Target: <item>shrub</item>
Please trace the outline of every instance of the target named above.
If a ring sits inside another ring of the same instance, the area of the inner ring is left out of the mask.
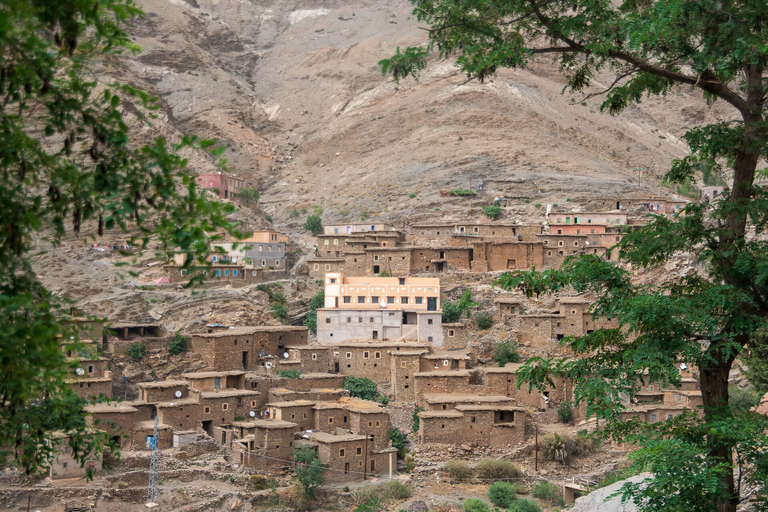
[[[478,303],[473,301],[471,289],[467,288],[463,293],[459,301],[458,305],[461,312],[465,312],[467,317],[471,316],[471,308],[481,305]]]
[[[346,210],[342,210],[339,212],[340,216],[345,217],[347,217],[349,215],[350,211],[345,209]]]
[[[599,442],[594,438],[585,430],[580,430],[577,434],[573,441],[573,447],[572,451],[574,456],[579,456],[591,453],[597,449]]]
[[[557,411],[559,419],[563,423],[569,423],[573,418],[573,411],[571,403],[568,401],[563,401],[558,407]]]
[[[525,499],[519,499],[512,503],[508,509],[509,512],[541,512],[541,508],[535,503],[529,500]]]
[[[288,311],[286,307],[282,304],[278,302],[274,302],[271,308],[273,316],[281,321],[281,323],[286,324],[288,320]]]
[[[513,482],[513,484],[515,491],[517,495],[524,495],[528,494],[529,490],[527,488],[523,483],[519,482]]]
[[[391,274],[387,271],[385,270],[379,273],[379,277],[391,277]]]
[[[442,305],[442,323],[453,323],[458,322],[461,315],[462,310],[460,309],[459,305],[455,303],[448,299],[446,299]]]
[[[244,187],[237,193],[241,200],[250,203],[258,203],[260,197],[260,193],[258,189],[253,187]]]
[[[306,326],[315,334],[317,333],[317,309],[324,307],[324,289],[315,294],[311,299],[309,303],[309,311],[308,311],[303,324]],[[323,281],[319,279],[317,285],[322,285]]]
[[[501,207],[493,205],[489,205],[487,206],[483,206],[483,210],[486,215],[493,220],[497,220],[501,213]]]
[[[365,221],[369,216],[369,212],[367,211],[363,211],[359,217],[360,222],[361,221]]]
[[[451,478],[458,480],[464,480],[472,478],[474,472],[466,462],[458,460],[453,460],[444,464],[443,469]]]
[[[321,218],[317,215],[311,215],[307,217],[307,218],[303,226],[305,230],[310,232],[314,235],[317,235],[323,231],[323,227]]]
[[[569,435],[553,433],[544,437],[543,442],[542,441],[544,455],[550,460],[559,462],[566,465],[572,453],[573,446],[573,442]]]
[[[544,501],[553,502],[557,501],[561,494],[561,489],[556,485],[548,481],[538,481],[533,485],[531,493],[533,497]]]
[[[379,396],[378,400],[378,404],[379,403],[386,406],[389,402],[389,400],[388,396],[385,395]]]
[[[290,370],[279,370],[276,372],[279,377],[295,379],[296,378],[300,378],[300,373],[298,370],[292,369],[288,369]]]
[[[420,427],[420,419],[418,415],[418,413],[424,410],[423,407],[417,407],[412,414],[412,430],[414,431],[418,431]]]
[[[492,503],[497,506],[503,508],[509,508],[512,502],[516,500],[517,498],[514,486],[507,482],[495,482],[488,488],[487,496]]]
[[[448,192],[452,196],[470,196],[477,195],[477,192],[473,191],[474,190],[462,189],[455,189]]]
[[[320,205],[314,204],[313,206],[312,204],[313,214],[318,217],[322,215],[323,211],[323,209]]]
[[[323,485],[324,480],[322,464],[318,457],[317,452],[308,446],[303,445],[298,448],[294,449],[294,459],[296,463],[294,469],[297,479],[300,483],[306,497],[310,500],[315,496],[316,487]]]
[[[376,400],[379,395],[376,384],[370,379],[366,377],[359,377],[349,376],[344,380],[342,388],[349,391],[351,396],[367,400]]]
[[[523,201],[527,204],[530,204],[531,202],[531,200],[530,199],[526,199]]]
[[[298,218],[300,215],[300,211],[295,208],[293,209],[292,209],[289,215],[289,218],[291,219]]]
[[[141,360],[145,356],[146,350],[144,343],[140,342],[136,342],[131,344],[126,351],[126,354],[136,360]]]
[[[381,498],[374,496],[363,502],[357,505],[353,512],[380,512],[384,510],[385,506]]]
[[[540,203],[536,203],[533,205],[537,208],[539,208],[543,205]]]
[[[220,189],[217,187],[211,187],[209,190],[215,194],[218,195],[220,195]]]
[[[494,322],[491,314],[487,313],[483,313],[476,316],[476,320],[478,328],[482,330],[488,329],[492,327]]]
[[[186,350],[187,346],[187,338],[176,332],[173,339],[169,345],[169,352],[174,355],[180,354]]]
[[[407,499],[411,497],[411,490],[409,486],[402,482],[394,480],[387,483],[383,485],[383,494],[387,499],[403,500]]]
[[[390,428],[388,434],[389,439],[392,441],[392,446],[400,451],[402,450],[405,444],[406,439],[404,434],[400,430],[396,428]]]
[[[463,504],[463,508],[464,512],[490,512],[489,506],[483,501],[479,499],[475,498],[470,498],[465,500]]]
[[[510,362],[514,363],[520,361],[520,356],[518,352],[518,347],[516,343],[511,341],[499,343],[496,347],[496,354],[495,358],[499,366],[502,367]]]
[[[515,464],[508,460],[484,459],[477,463],[474,469],[479,479],[487,480],[506,480],[518,478],[522,475],[520,470]]]
[[[414,193],[410,193],[408,197],[412,199],[416,197],[416,194]]]

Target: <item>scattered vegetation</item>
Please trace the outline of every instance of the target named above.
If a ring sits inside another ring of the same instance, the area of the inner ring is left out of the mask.
[[[391,275],[389,271],[383,270],[383,271],[379,273],[379,277],[391,277]]]
[[[177,355],[185,351],[187,348],[188,341],[186,337],[182,335],[177,331],[174,335],[174,339],[170,342],[168,350],[172,355]]]
[[[290,213],[289,216],[290,219],[294,219],[299,217],[300,215],[300,211],[295,208],[293,208]]]
[[[296,463],[294,470],[298,481],[300,483],[307,498],[311,501],[315,497],[316,488],[324,483],[324,478],[322,472],[322,464],[318,457],[317,452],[308,446],[304,445],[294,450],[294,460]]]
[[[490,512],[490,509],[487,503],[477,498],[469,498],[463,501],[463,512]]]
[[[515,488],[513,484],[506,482],[499,481],[493,483],[489,488],[487,494],[488,499],[496,506],[506,509],[510,507],[513,501],[517,499]]]
[[[290,369],[288,370],[279,370],[276,372],[277,376],[285,378],[289,378],[293,379],[300,378],[301,375],[299,371],[294,369]]]
[[[344,381],[342,388],[349,391],[351,396],[367,400],[377,400],[379,394],[376,383],[366,377],[361,377],[349,376]]]
[[[507,512],[541,512],[541,508],[534,502],[526,499],[519,499],[510,504]]]
[[[131,344],[126,351],[127,355],[136,360],[140,360],[143,359],[146,353],[146,345],[142,342],[136,342]]]
[[[473,301],[471,289],[467,288],[463,293],[459,301],[458,305],[461,313],[465,313],[467,317],[471,317],[471,309],[480,305],[479,303]]]
[[[563,423],[568,423],[572,421],[573,417],[573,411],[571,403],[569,401],[565,401],[560,403],[557,410],[559,419]]]
[[[453,460],[443,464],[443,469],[449,476],[455,480],[467,480],[473,477],[474,473],[471,467],[465,461],[457,460]]]
[[[475,465],[474,470],[478,478],[484,480],[508,480],[518,478],[522,475],[521,470],[512,462],[508,460],[498,459],[485,459],[480,461]]]
[[[483,313],[476,316],[476,320],[478,328],[482,330],[486,330],[492,327],[494,322],[493,317],[490,313]]]
[[[389,402],[389,400],[388,396],[384,395],[382,395],[377,399],[378,403],[379,403],[386,406]]]
[[[287,324],[288,320],[288,310],[285,305],[279,302],[272,302],[271,309],[273,317],[278,318],[282,324]]]
[[[305,230],[310,232],[315,236],[319,234],[323,231],[323,225],[320,216],[316,215],[311,215],[307,217],[307,218],[303,226]]]
[[[417,196],[416,193],[410,193],[408,197],[412,199],[416,197]]]
[[[425,409],[424,408],[420,406],[416,408],[412,414],[412,430],[416,432],[417,431],[419,431],[420,425],[420,419],[418,415],[418,413],[423,411]]]
[[[323,212],[323,208],[319,205],[315,204],[313,206],[312,204],[312,208],[314,216],[320,217],[321,216]]]
[[[483,206],[483,210],[486,215],[493,220],[497,220],[501,213],[501,207],[494,205],[487,205]]]
[[[317,309],[324,307],[324,290],[321,290],[311,298],[309,304],[309,309],[303,322],[315,335],[317,332]],[[323,284],[321,280],[318,280],[319,284]]]
[[[453,323],[458,322],[461,316],[461,310],[458,304],[453,302],[449,299],[445,299],[442,304],[442,323]]]
[[[472,196],[477,195],[477,192],[472,190],[464,189],[454,189],[456,190],[452,190],[448,193],[452,196]]]
[[[520,361],[520,356],[518,350],[518,345],[513,341],[509,340],[496,345],[496,353],[495,358],[499,366],[502,367],[509,363],[515,363]]]
[[[367,210],[365,210],[360,214],[359,219],[360,221],[364,221],[367,220],[370,214],[369,213]]]
[[[558,486],[548,481],[542,481],[537,482],[532,486],[531,495],[535,498],[552,503],[557,502],[562,499],[561,490]]]
[[[405,435],[397,428],[390,428],[388,434],[389,438],[392,442],[392,446],[398,449],[398,455],[402,455],[403,450],[405,445],[406,439]]]
[[[253,187],[243,187],[238,194],[238,197],[244,202],[254,204],[258,203],[260,198],[260,192],[257,188]]]

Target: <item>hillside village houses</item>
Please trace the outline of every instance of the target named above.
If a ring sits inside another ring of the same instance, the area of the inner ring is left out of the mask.
[[[220,171],[214,173],[200,174],[195,177],[196,184],[201,189],[216,189],[222,199],[235,199],[239,194],[241,189],[245,186],[245,182],[241,179]]]

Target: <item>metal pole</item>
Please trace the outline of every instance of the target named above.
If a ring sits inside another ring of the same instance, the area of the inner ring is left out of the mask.
[[[539,449],[538,440],[538,426],[535,426],[535,470],[537,473],[538,469],[538,447]]]

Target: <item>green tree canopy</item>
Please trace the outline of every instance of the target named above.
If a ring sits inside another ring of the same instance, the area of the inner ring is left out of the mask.
[[[670,96],[683,87],[701,91],[704,101],[723,101],[732,112],[712,124],[693,126],[683,135],[691,154],[674,162],[666,178],[672,183],[689,184],[693,178],[711,181],[711,172],[729,177],[725,195],[705,205],[691,205],[675,219],[655,215],[645,227],[629,233],[619,246],[621,262],[640,270],[658,268],[680,251],[696,255],[705,270],[644,287],[634,283],[628,270],[593,255],[567,261],[561,270],[508,274],[498,284],[509,289],[519,286],[531,295],[569,288],[596,293],[595,316],[616,319],[620,328],[598,330],[576,339],[563,340],[579,358],[562,359],[536,358],[528,362],[522,375],[540,387],[554,374],[572,379],[576,400],[586,401],[588,413],[608,420],[617,435],[645,443],[635,459],[651,464],[656,475],[650,486],[626,488],[646,510],[735,511],[741,497],[733,477],[733,462],[754,461],[767,442],[763,431],[753,425],[765,419],[730,415],[727,377],[738,354],[753,347],[755,331],[764,327],[768,310],[768,247],[761,239],[768,221],[768,194],[755,178],[766,174],[757,163],[768,155],[768,136],[765,103],[768,87],[768,1],[756,0],[737,2],[713,0],[612,0],[569,1],[491,0],[460,2],[453,0],[414,0],[416,18],[427,25],[427,46],[407,49],[381,61],[382,70],[398,79],[420,73],[433,53],[452,59],[471,77],[483,80],[504,67],[524,67],[539,54],[555,59],[572,92],[587,92],[599,73],[613,73],[613,80],[594,93],[606,96],[601,108],[615,115],[648,95]],[[623,395],[632,397],[642,382],[679,383],[678,363],[682,360],[696,365],[700,372],[704,417],[686,415],[651,426],[618,424]],[[763,492],[766,476],[765,463],[747,464],[741,479]],[[745,237],[748,220],[757,236]],[[741,432],[761,432],[748,442]]]
[[[44,0],[0,0],[3,12],[0,33],[0,173],[0,376],[0,464],[11,462],[22,467],[28,476],[45,470],[57,445],[56,430],[67,431],[73,456],[80,462],[104,446],[105,438],[86,433],[82,405],[66,382],[74,369],[59,349],[60,339],[76,339],[77,332],[65,324],[67,308],[38,279],[32,267],[33,242],[43,237],[57,247],[63,235],[121,230],[133,246],[143,250],[151,239],[159,240],[167,258],[174,250],[189,253],[187,264],[205,261],[211,236],[222,227],[236,234],[226,218],[232,208],[207,201],[196,189],[194,178],[178,151],[185,148],[208,151],[216,161],[224,149],[213,149],[213,142],[186,136],[173,145],[160,137],[143,145],[133,141],[123,110],[134,111],[140,123],[146,123],[160,107],[155,99],[129,85],[98,82],[89,70],[93,61],[114,59],[121,51],[139,51],[123,28],[141,12],[131,0],[80,0],[68,3]]]
[[[297,479],[303,487],[306,495],[310,499],[314,498],[316,492],[316,488],[324,483],[324,478],[322,470],[322,464],[315,450],[306,445],[303,445],[294,450],[294,459],[296,463],[295,470]]]
[[[342,388],[349,391],[351,396],[367,400],[376,400],[379,396],[376,383],[366,377],[361,377],[349,376],[344,380]]]
[[[317,215],[312,215],[308,216],[303,227],[305,230],[310,232],[314,235],[318,235],[323,231],[323,227],[321,218]]]

